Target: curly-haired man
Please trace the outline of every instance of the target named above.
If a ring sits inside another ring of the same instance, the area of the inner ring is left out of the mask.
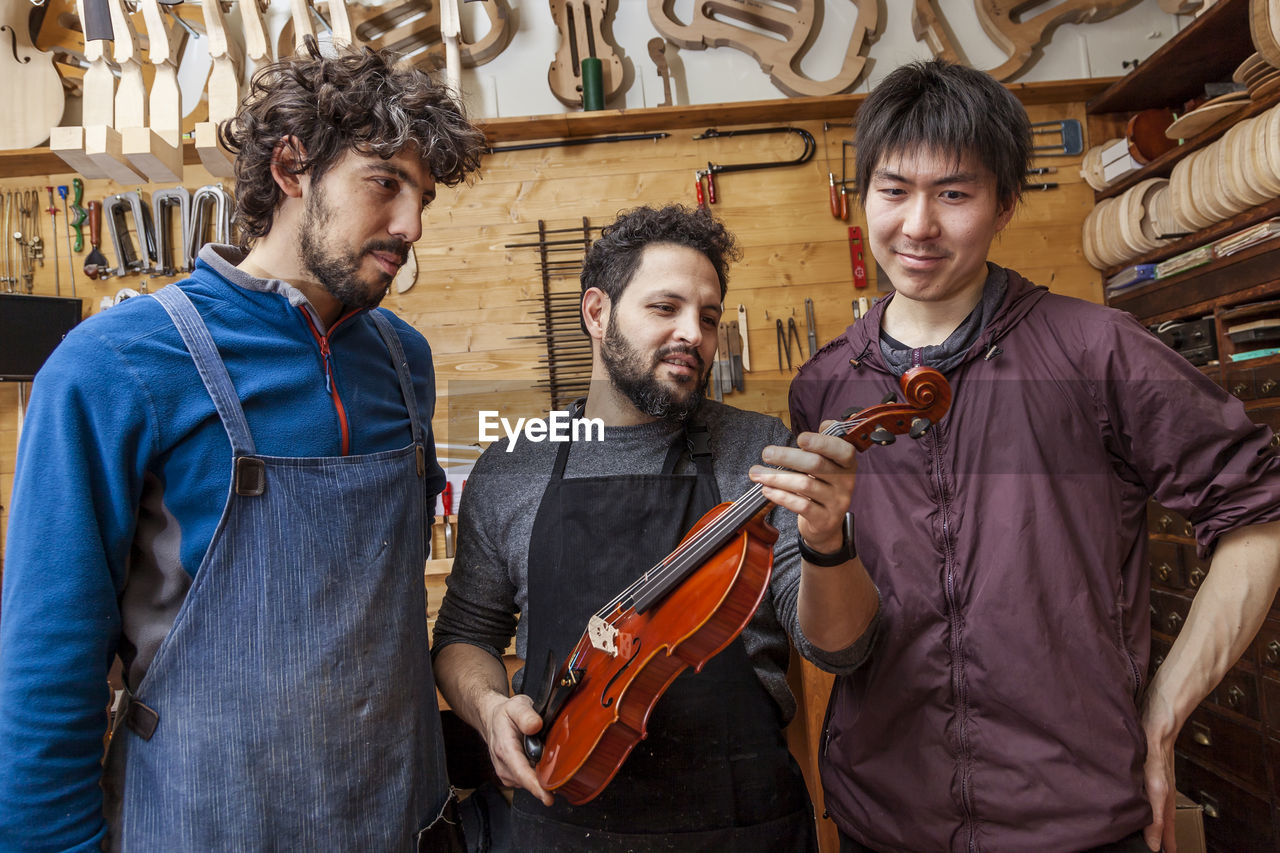
[[[441,689],[453,709],[483,734],[501,780],[516,787],[511,828],[521,850],[592,851],[732,850],[736,853],[807,853],[816,849],[812,808],[803,780],[781,733],[797,709],[786,680],[790,637],[808,654],[855,667],[866,654],[879,601],[867,575],[842,546],[853,449],[839,438],[806,433],[794,447],[782,421],[702,398],[716,346],[729,261],[737,256],[733,238],[709,213],[672,206],[631,210],[605,229],[588,253],[582,272],[581,316],[593,350],[589,396],[574,413],[603,422],[603,438],[596,441],[494,443],[471,473],[460,511],[459,548],[436,626],[435,659]],[[647,733],[602,793],[581,806],[544,791],[525,754],[522,736],[540,733],[544,722],[531,697],[541,702],[549,671],[572,650],[591,615],[670,552],[694,523],[715,505],[747,493],[753,481],[764,486],[762,496],[784,508],[768,516],[777,529],[772,581],[742,634],[701,669],[678,676],[647,719]],[[805,636],[798,623],[820,597],[831,565],[866,582],[842,587],[843,635]],[[513,679],[519,694],[509,698],[501,656],[513,636],[527,667]]]
[[[445,482],[430,437],[435,388],[429,346],[419,333],[377,305],[422,230],[421,216],[439,184],[456,185],[477,169],[483,139],[451,94],[431,78],[366,49],[325,57],[311,50],[263,69],[222,139],[237,156],[237,215],[243,246],[207,245],[188,279],[90,318],[68,336],[36,378],[17,463],[0,628],[0,848],[47,850],[443,850],[431,828],[449,797],[423,611],[422,567],[434,496]],[[118,655],[124,684],[103,769],[107,669]]]

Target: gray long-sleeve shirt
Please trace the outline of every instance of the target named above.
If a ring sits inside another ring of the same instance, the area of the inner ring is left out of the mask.
[[[468,642],[500,658],[515,633],[517,655],[525,658],[528,630],[516,616],[528,608],[528,550],[534,519],[550,477],[559,443],[519,441],[510,453],[505,440],[492,444],[478,461],[467,482],[460,506],[458,547],[435,628],[433,653],[454,642]],[[745,649],[763,686],[778,703],[785,722],[795,714],[796,702],[786,682],[789,636],[804,656],[834,671],[848,671],[860,664],[868,652],[874,625],[851,647],[829,654],[811,646],[800,629],[796,606],[800,572],[795,515],[776,507],[768,519],[779,530],[769,593],[742,635]],[[738,498],[752,486],[746,474],[752,464],[759,464],[764,446],[791,444],[791,434],[779,419],[706,401],[696,417],[709,428],[717,482],[724,502]],[[565,471],[566,478],[659,473],[679,427],[662,421],[639,425],[606,428],[604,441],[578,441],[572,446]],[[676,472],[690,475],[696,469],[686,453]],[[516,691],[521,689],[523,670],[512,680]]]

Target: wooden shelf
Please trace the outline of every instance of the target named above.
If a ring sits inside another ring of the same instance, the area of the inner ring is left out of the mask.
[[[1233,303],[1251,298],[1251,291],[1261,295],[1275,289],[1275,282],[1280,279],[1280,240],[1272,240],[1251,247],[1226,258],[1215,259],[1204,265],[1175,276],[1135,286],[1116,294],[1106,301],[1109,306],[1131,312],[1145,324],[1180,317],[1211,313],[1214,306],[1229,301]],[[1267,207],[1280,209],[1280,199]],[[1208,240],[1198,239],[1196,245]]]
[[[689,128],[701,128],[827,119],[850,120],[865,97],[864,93],[831,96],[786,98],[772,100],[568,113],[555,115],[484,119],[477,120],[491,144],[520,141],[581,138],[598,135]],[[1007,87],[1026,105],[1087,101],[1114,83],[1115,77],[1012,84]],[[44,147],[25,150],[0,151],[0,178],[71,174],[71,169],[56,155]],[[198,164],[199,160],[192,141],[184,140],[184,164]]]
[[[1166,152],[1139,169],[1125,176],[1115,184],[1095,193],[1095,200],[1099,201],[1119,195],[1147,178],[1158,177],[1168,177],[1177,163],[1187,156],[1212,144],[1236,123],[1260,114],[1275,106],[1280,105],[1280,91],[1260,100],[1252,101],[1244,108],[1223,118],[1195,137]]]
[[[1157,262],[1213,241],[1274,216],[1280,216],[1280,199],[1275,199],[1264,204],[1247,210],[1231,218],[1185,236],[1163,247],[1143,254],[1121,264],[1103,270],[1102,274],[1105,280],[1133,265]],[[1138,289],[1147,285],[1137,285]]]
[[[1203,94],[1203,83],[1229,80],[1236,67],[1255,50],[1251,40],[1249,20],[1250,0],[1221,0],[1196,19],[1128,74],[1086,105],[1089,114],[1132,112],[1155,107],[1180,107],[1191,98]]]

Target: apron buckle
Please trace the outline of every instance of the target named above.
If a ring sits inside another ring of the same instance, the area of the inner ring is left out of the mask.
[[[144,740],[150,740],[158,726],[158,713],[137,699],[129,690],[124,690],[120,697],[121,707],[117,711],[123,724]]]
[[[261,459],[250,457],[237,457],[235,463],[235,491],[237,495],[246,496],[261,496],[265,490],[265,463]]]

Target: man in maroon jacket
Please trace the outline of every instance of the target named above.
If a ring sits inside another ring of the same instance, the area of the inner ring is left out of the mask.
[[[791,387],[792,428],[798,433],[885,396],[905,369],[921,363],[940,369],[953,385],[953,407],[926,437],[861,455],[851,509],[856,520],[855,550],[881,593],[882,611],[873,653],[857,670],[838,674],[821,756],[826,806],[842,832],[842,851],[1138,851],[1173,848],[1174,741],[1182,724],[1251,642],[1280,584],[1280,459],[1270,447],[1271,430],[1251,424],[1241,405],[1124,313],[1053,294],[986,260],[991,242],[1012,217],[1031,157],[1031,133],[1022,105],[988,75],[939,61],[899,67],[870,95],[859,113],[857,183],[873,253],[896,290],[805,365]],[[1150,683],[1146,679],[1150,643],[1145,510],[1150,496],[1189,518],[1212,566],[1177,641]],[[836,631],[843,617],[835,604],[800,615]]]

